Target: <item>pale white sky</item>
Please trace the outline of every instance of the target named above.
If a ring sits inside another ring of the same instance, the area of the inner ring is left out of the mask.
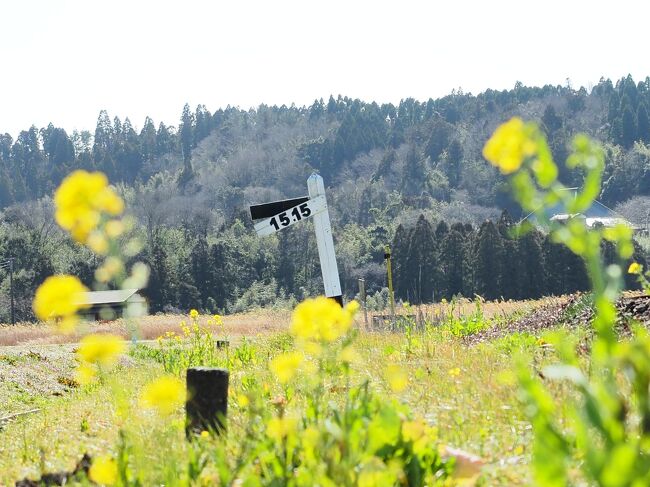
[[[0,133],[8,132],[13,136],[35,123],[38,128],[50,122],[71,132],[74,128],[94,130],[99,111],[106,108],[111,116],[129,117],[139,130],[146,115],[176,126],[184,103],[203,104],[211,111],[229,104],[246,108],[260,104],[311,104],[315,98],[341,94],[370,101],[395,102],[410,96],[423,100],[444,96],[456,87],[475,94],[488,88],[512,88],[518,79],[527,85],[562,84],[570,77],[574,86],[596,84],[601,76],[617,79],[631,73],[637,81],[650,74],[648,23],[650,6],[645,0],[588,1],[578,0],[455,0],[416,1],[306,0],[183,1],[145,0],[0,0]]]

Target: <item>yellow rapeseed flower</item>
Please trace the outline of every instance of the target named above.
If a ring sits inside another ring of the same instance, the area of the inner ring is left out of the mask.
[[[199,312],[195,309],[191,309],[189,315],[192,319],[196,319],[199,315]]]
[[[120,220],[111,220],[106,223],[104,228],[106,235],[110,238],[117,238],[125,231],[125,227],[124,223]]]
[[[533,156],[538,150],[536,141],[531,137],[531,132],[528,126],[518,117],[514,117],[497,128],[493,135],[487,142],[484,147],[483,152],[484,157],[493,165],[499,168],[503,174],[510,174],[518,169],[526,158]]]
[[[57,320],[57,329],[60,333],[65,334],[70,334],[74,332],[79,321],[79,317],[75,315],[64,317]]]
[[[95,230],[89,235],[87,239],[86,244],[92,251],[99,255],[104,255],[107,253],[109,246],[108,241],[103,233],[103,232]]]
[[[357,312],[360,308],[360,304],[355,300],[351,300],[353,301],[348,302],[345,307],[345,311],[353,317]]]
[[[425,433],[425,423],[421,420],[415,420],[413,421],[406,421],[402,423],[402,435],[405,441],[410,442],[414,442],[422,437]]]
[[[455,367],[448,370],[448,373],[450,377],[456,377],[460,376],[461,372],[461,370],[459,367]]]
[[[105,366],[111,365],[115,363],[126,347],[122,337],[116,335],[104,334],[91,334],[82,338],[77,354],[83,362]]]
[[[348,364],[356,362],[360,358],[357,352],[353,346],[349,345],[341,350],[338,355],[339,360],[343,362]]]
[[[79,309],[85,306],[84,301],[84,292],[89,291],[77,277],[67,275],[49,276],[41,285],[40,285],[35,294],[33,302],[33,308],[36,315],[39,319],[45,321],[50,319],[59,318],[64,319],[75,315]]]
[[[110,456],[101,456],[94,459],[89,469],[88,474],[90,480],[97,484],[111,486],[117,482],[118,474],[118,470],[116,462]]]
[[[408,383],[408,376],[405,370],[400,366],[396,364],[391,364],[386,367],[385,374],[386,379],[388,382],[391,389],[395,392],[401,392],[407,387]]]
[[[74,239],[80,242],[85,243],[89,235],[99,224],[103,213],[115,216],[123,212],[124,204],[120,197],[108,185],[108,181],[105,175],[99,172],[90,173],[83,170],[77,170],[64,179],[55,193],[54,202],[56,207],[55,218],[59,225],[70,232]]]
[[[95,277],[97,281],[102,282],[107,282],[114,278],[124,271],[124,265],[121,259],[115,256],[111,256],[106,258],[104,262],[100,267],[96,269],[95,273]]]
[[[182,405],[185,400],[185,390],[183,382],[176,378],[171,376],[163,376],[148,384],[144,388],[140,397],[140,402],[143,407],[149,409],[154,409],[159,413],[163,415],[168,415]]]
[[[634,263],[631,263],[628,269],[628,273],[631,274],[637,274],[635,275],[641,274],[643,268],[641,267],[643,266],[636,262],[632,262]]]
[[[200,437],[205,439],[210,437],[210,433],[208,431],[204,430],[200,432]]]
[[[297,344],[301,351],[307,355],[311,357],[318,357],[323,353],[323,348],[320,343],[311,341],[305,341],[301,340]]]
[[[280,383],[284,384],[290,381],[296,374],[298,369],[303,361],[303,355],[297,352],[289,352],[276,356],[270,363],[270,370],[278,379]]]
[[[266,432],[269,437],[279,443],[284,438],[296,430],[297,423],[296,419],[284,417],[280,418],[272,417],[267,424]]]
[[[293,311],[291,329],[293,334],[297,337],[302,339],[328,342],[333,341],[345,334],[351,326],[354,314],[358,308],[358,303],[354,302],[350,303],[344,310],[335,300],[321,296],[313,299],[308,299],[299,304]]]
[[[249,397],[247,395],[243,394],[238,394],[237,399],[238,405],[242,408],[246,408],[250,403]]]
[[[96,375],[96,370],[93,366],[86,364],[82,364],[75,370],[75,378],[80,384],[85,385],[91,383],[95,379]]]

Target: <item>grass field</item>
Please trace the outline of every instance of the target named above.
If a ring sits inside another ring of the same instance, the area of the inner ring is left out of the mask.
[[[368,379],[382,394],[393,395],[437,428],[440,442],[480,456],[485,463],[478,483],[485,485],[526,485],[529,481],[528,469],[531,429],[522,412],[516,386],[504,378],[512,367],[514,355],[520,355],[537,366],[553,358],[555,352],[537,336],[519,332],[477,344],[469,344],[465,338],[479,330],[507,326],[509,322],[556,301],[482,303],[478,316],[476,303],[468,302],[426,307],[414,312],[428,319],[429,326],[421,331],[415,327],[399,333],[360,332],[356,345],[359,355],[352,369],[352,383]],[[14,328],[6,326],[0,330],[0,390],[0,417],[35,410],[0,423],[0,485],[9,485],[23,477],[37,478],[44,472],[71,470],[83,454],[115,453],[119,429],[126,431],[133,445],[133,462],[142,474],[144,485],[162,484],[174,469],[184,468],[189,448],[183,433],[183,409],[164,419],[141,410],[136,399],[144,384],[162,372],[161,364],[141,351],[156,350],[157,344],[138,345],[138,351],[122,357],[119,363],[100,384],[81,386],[74,379],[75,345],[56,342],[75,342],[75,336],[62,337],[39,325],[19,325]],[[222,335],[231,339],[230,350],[218,352],[237,356],[242,342],[247,351],[245,359],[230,361],[231,383],[229,414],[230,435],[236,436],[243,425],[245,412],[236,399],[252,376],[268,391],[269,403],[284,391],[267,370],[269,359],[287,347],[290,312],[258,312],[227,317]],[[141,319],[140,338],[151,339],[169,330],[179,330],[180,316],[161,316]],[[389,362],[398,365],[408,372],[409,387],[398,395],[392,392],[382,375],[382,366]],[[98,324],[99,330],[126,333],[124,322]],[[552,389],[559,400],[567,391],[555,383]],[[335,402],[342,394],[333,388],[329,393]],[[363,312],[357,315],[357,327],[363,328]]]

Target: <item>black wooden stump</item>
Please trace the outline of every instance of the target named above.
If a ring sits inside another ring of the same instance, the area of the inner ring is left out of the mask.
[[[193,434],[205,431],[212,431],[218,434],[224,431],[226,426],[229,374],[228,370],[224,369],[208,367],[195,367],[187,369],[186,378],[187,395],[186,408],[186,434],[189,438]]]

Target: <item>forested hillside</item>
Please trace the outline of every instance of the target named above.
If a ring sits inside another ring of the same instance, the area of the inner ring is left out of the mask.
[[[305,195],[308,174],[317,170],[327,182],[343,288],[346,295],[355,295],[357,277],[365,277],[371,294],[384,287],[383,246],[392,242],[396,261],[396,286],[399,297],[415,301],[477,293],[489,297],[522,298],[585,288],[584,269],[538,232],[516,241],[503,229],[522,217],[506,193],[504,179],[481,156],[482,145],[498,124],[513,115],[538,121],[546,133],[557,162],[565,161],[571,136],[583,131],[603,142],[608,160],[601,202],[619,208],[638,225],[647,224],[650,192],[650,77],[637,83],[629,76],[614,83],[605,79],[589,90],[564,86],[526,87],[518,83],[512,90],[485,92],[476,96],[458,91],[438,100],[403,100],[398,106],[364,102],[343,97],[316,100],[310,107],[263,106],[247,111],[231,107],[211,113],[203,104],[192,111],[186,104],[177,128],[146,118],[141,129],[102,110],[95,130],[70,133],[53,126],[25,130],[14,140],[8,133],[0,137],[0,258],[16,257],[16,284],[20,318],[30,318],[29,302],[36,286],[51,272],[77,273],[88,285],[93,281],[94,263],[91,253],[69,241],[51,220],[51,195],[63,177],[76,168],[104,171],[126,199],[137,222],[130,234],[143,243],[133,256],[149,262],[152,272],[148,294],[153,312],[168,307],[234,311],[320,293],[321,281],[311,224],[302,224],[263,240],[254,234],[247,208],[249,204]],[[8,276],[0,269],[0,322],[7,320]],[[582,174],[563,171],[563,182],[579,186]]]

